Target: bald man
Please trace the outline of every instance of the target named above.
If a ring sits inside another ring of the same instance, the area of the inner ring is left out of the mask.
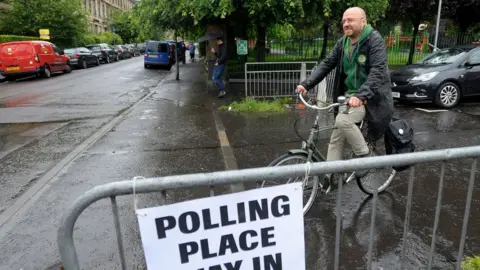
[[[371,155],[369,147],[357,124],[366,119],[368,127],[368,141],[376,141],[383,136],[393,115],[393,99],[391,93],[391,85],[387,62],[387,55],[385,43],[381,35],[368,24],[366,15],[364,10],[358,7],[346,9],[342,20],[344,35],[338,42],[330,54],[320,63],[315,71],[304,81],[297,86],[297,92],[304,94],[324,79],[332,70],[336,67],[333,101],[337,101],[338,96],[345,96],[349,98],[347,111],[346,105],[341,107],[336,114],[335,121],[336,128],[332,133],[329,144],[327,160],[339,160],[343,158],[345,140],[349,143],[356,157],[365,157]],[[329,192],[331,185],[331,177],[327,176],[326,179],[322,179],[321,186],[324,191]],[[355,171],[356,177],[364,177],[369,170]]]

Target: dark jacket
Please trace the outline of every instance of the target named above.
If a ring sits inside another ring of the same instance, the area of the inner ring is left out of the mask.
[[[215,54],[217,58],[216,63],[218,63],[220,65],[225,65],[227,61],[227,48],[225,44],[226,43],[223,43],[219,45],[218,49]]]
[[[365,68],[367,74],[367,78],[354,95],[363,101],[367,100],[366,109],[366,120],[368,124],[368,137],[372,140],[377,140],[383,135],[393,115],[393,100],[391,92],[391,84],[387,61],[387,53],[385,43],[381,35],[377,31],[373,31],[367,38],[357,45],[359,50],[359,55],[366,55]],[[300,83],[308,90],[314,87],[320,82],[336,67],[335,79],[333,95],[333,101],[336,102],[338,96],[344,95],[346,88],[344,83],[345,77],[342,66],[342,61],[344,54],[344,36],[337,41],[336,45],[330,54],[321,62],[313,73],[304,81]]]

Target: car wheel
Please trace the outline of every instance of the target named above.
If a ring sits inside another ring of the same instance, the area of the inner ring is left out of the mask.
[[[82,61],[82,67],[83,69],[87,69],[88,67],[87,61],[84,59]]]
[[[65,67],[65,68],[63,72],[66,74],[71,73],[72,72],[72,68],[70,64],[68,62],[66,66]]]
[[[460,89],[456,84],[451,82],[446,82],[448,83],[445,83],[440,86],[436,96],[435,103],[439,106],[445,108],[450,108],[455,106],[459,103],[461,95]]]
[[[147,69],[151,68],[150,67],[148,64],[144,64],[144,68]]]
[[[96,61],[96,66],[100,66],[100,60],[97,56]]]
[[[51,76],[51,72],[49,67],[46,63],[44,67],[43,77],[46,78],[50,78]]]

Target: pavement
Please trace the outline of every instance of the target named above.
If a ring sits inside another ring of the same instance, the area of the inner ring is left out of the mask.
[[[221,106],[242,98],[241,88],[231,84],[229,95],[224,99],[217,99],[215,88],[204,80],[203,67],[199,62],[180,65],[180,81],[175,80],[175,73],[159,69],[145,70],[141,57],[52,77],[48,80],[32,80],[0,84],[0,138],[2,142],[0,155],[0,269],[58,269],[60,262],[56,240],[59,219],[68,205],[86,191],[100,184],[130,179],[136,176],[149,177],[218,171],[265,166],[288,149],[299,147],[300,141],[293,128],[296,118],[304,116],[298,123],[299,135],[307,136],[313,117],[300,110],[281,113],[237,113],[217,110]],[[474,101],[449,111],[435,112],[431,106],[396,105],[396,114],[412,124],[418,151],[480,144],[479,120],[480,108]],[[75,243],[82,269],[121,269],[109,200],[102,200],[87,208],[78,219],[75,229]],[[425,267],[430,245],[438,184],[439,164],[426,164],[417,166],[412,211],[407,245],[406,270]],[[458,248],[469,172],[467,162],[459,160],[448,164],[434,267],[438,269],[453,269]],[[378,202],[374,251],[375,266],[393,270],[400,260],[408,180],[408,173],[401,173]],[[366,269],[371,203],[356,185],[345,186],[342,204],[342,234],[340,254],[342,269]],[[332,269],[334,256],[336,196],[334,192],[318,198],[305,219],[305,232],[307,269]],[[128,269],[146,269],[131,195],[117,198]],[[479,195],[476,191],[473,200],[465,255],[480,253],[479,231],[475,229],[480,224]],[[208,187],[167,192],[167,202],[174,202],[209,196]],[[157,206],[161,200],[159,194],[139,195],[139,207]],[[216,186],[216,195],[252,186],[247,186]],[[318,146],[324,152],[329,134],[322,134]],[[323,123],[331,123],[331,117],[325,116]]]

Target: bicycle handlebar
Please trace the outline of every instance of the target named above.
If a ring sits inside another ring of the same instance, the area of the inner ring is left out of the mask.
[[[309,103],[305,101],[302,94],[300,93],[297,95],[301,98],[300,99],[304,105],[312,109],[324,111],[329,110],[333,108],[338,107],[342,105],[347,103],[347,98],[343,96],[339,96],[337,99],[339,102],[331,104],[331,105],[322,108],[314,105],[308,104]]]

